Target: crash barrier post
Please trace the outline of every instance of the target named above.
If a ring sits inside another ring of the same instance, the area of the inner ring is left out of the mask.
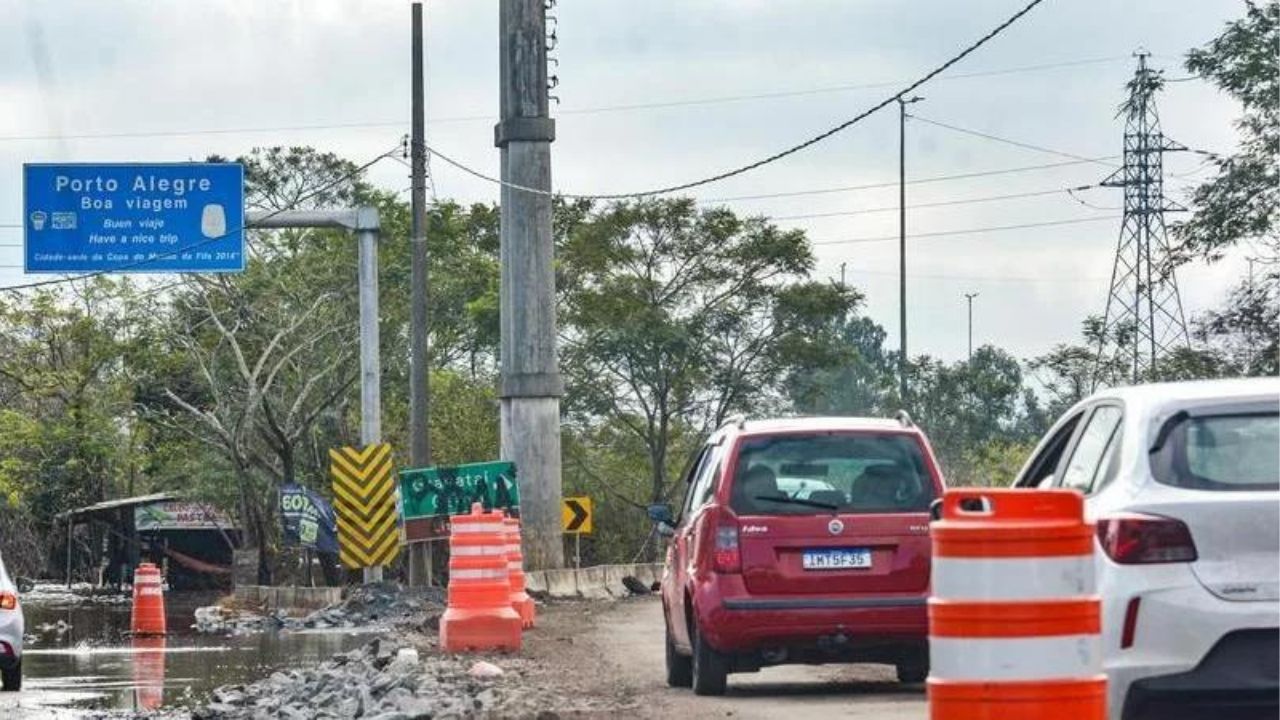
[[[533,599],[527,594],[524,570],[520,521],[515,518],[505,518],[504,523],[507,542],[507,558],[510,577],[510,600],[512,606],[520,616],[523,629],[533,628],[535,619],[535,608]]]
[[[140,564],[135,573],[133,587],[133,599],[131,611],[131,633],[135,636],[166,635],[166,619],[161,575],[158,567],[150,562]]]
[[[972,488],[947,491],[940,519],[932,524],[932,596],[928,602],[931,670],[927,685],[931,720],[1106,720],[1106,679],[1101,665],[1100,602],[1095,590],[1093,525],[1083,519],[1083,496],[1071,490],[1021,490]]]
[[[447,652],[504,650],[515,651],[520,650],[522,625],[520,616],[512,606],[505,523],[501,512],[485,512],[479,503],[474,503],[471,513],[451,517],[448,606],[440,621],[440,647]]]

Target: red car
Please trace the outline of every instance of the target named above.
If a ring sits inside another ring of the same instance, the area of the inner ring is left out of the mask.
[[[789,663],[862,662],[894,664],[902,682],[922,682],[928,673],[927,610],[930,576],[930,504],[943,493],[943,480],[925,435],[901,412],[898,419],[822,418],[747,421],[732,419],[711,436],[685,474],[686,496],[677,516],[666,504],[650,507],[650,515],[670,541],[661,585],[665,619],[667,681],[672,686],[692,687],[697,695],[723,694],[728,673],[757,671],[764,666]]]

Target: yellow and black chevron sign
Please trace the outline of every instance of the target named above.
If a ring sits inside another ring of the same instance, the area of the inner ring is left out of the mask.
[[[330,450],[332,484],[339,539],[339,553],[342,564],[350,569],[388,565],[399,553],[399,529],[394,491],[396,484],[392,469],[391,445],[383,443],[361,449],[345,447]]]

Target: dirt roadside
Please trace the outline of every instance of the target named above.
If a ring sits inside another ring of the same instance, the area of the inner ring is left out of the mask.
[[[766,669],[759,673],[731,675],[727,695],[720,698],[695,697],[690,690],[667,688],[664,677],[661,604],[652,597],[609,603],[577,603],[544,607],[539,629],[526,635],[526,656],[536,659],[540,673],[571,696],[577,694],[613,699],[626,717],[660,718],[683,717],[721,717],[799,720],[841,718],[875,718],[879,720],[921,720],[928,716],[923,687],[897,684],[892,667],[869,665],[811,667],[787,666]]]

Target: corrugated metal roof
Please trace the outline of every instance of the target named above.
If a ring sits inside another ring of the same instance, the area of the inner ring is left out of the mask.
[[[151,504],[178,499],[178,496],[172,493],[162,492],[147,495],[116,499],[102,502],[58,514],[57,518],[73,517],[83,515]]]

